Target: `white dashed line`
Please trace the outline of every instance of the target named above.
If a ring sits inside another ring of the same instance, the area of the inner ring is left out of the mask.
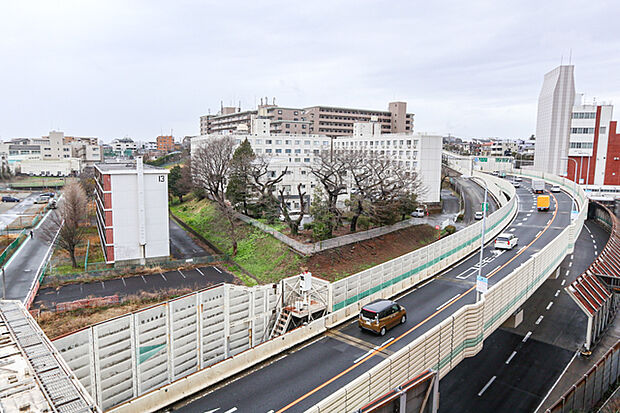
[[[530,330],[523,339],[522,342],[524,343],[529,339],[532,334],[532,333]]]
[[[529,217],[533,214],[529,213],[528,212],[527,217]]]
[[[546,310],[548,310],[552,307],[553,303],[553,301],[552,301],[547,305]]]
[[[559,293],[560,295],[560,290],[557,290],[555,294],[555,297],[558,297]]]
[[[443,308],[448,305],[460,296],[462,295],[460,294],[458,294],[456,295],[440,306],[436,308],[437,311]]]
[[[200,274],[204,276],[204,273],[198,268],[196,268],[196,269]]]
[[[522,224],[522,222],[518,223],[517,222],[517,226],[521,226]]]
[[[141,275],[141,277],[146,285],[147,282],[143,275]]]
[[[572,263],[573,265],[572,261],[570,262],[569,263],[569,268],[572,267]]]
[[[589,226],[585,225],[584,226],[589,233],[591,233],[591,230],[587,227]]]
[[[516,228],[512,228],[508,231],[513,232],[517,229]]]
[[[101,281],[102,289],[105,289],[105,286],[103,281]]]
[[[163,273],[161,271],[160,274],[161,276],[166,282],[167,280]]]
[[[235,407],[232,408],[224,412],[225,413],[233,413],[237,411],[238,409]]]
[[[567,270],[565,276],[568,276],[570,272],[570,270]]]
[[[566,281],[567,280],[562,280],[561,286],[564,286]]]
[[[126,288],[126,283],[124,278],[123,277],[121,278],[124,285]]]
[[[482,396],[482,395],[495,380],[496,378],[496,376],[493,376],[489,381],[482,389],[478,394],[478,396]]]
[[[596,240],[592,239],[594,240],[592,240],[593,244],[596,244]]]
[[[505,364],[509,364],[512,359],[516,354],[518,352],[514,351],[512,353],[506,361]]]
[[[571,260],[575,259],[574,258],[574,256],[572,253],[571,255]]]
[[[183,278],[187,278],[186,277],[182,272],[180,269],[177,270]]]
[[[536,234],[535,238],[539,237],[541,235],[542,231],[540,231]]]
[[[539,325],[542,320],[543,320],[544,316],[541,315],[536,321],[535,324],[538,325]]]
[[[214,266],[211,267],[214,268],[218,273],[222,273],[222,271],[218,268]]]

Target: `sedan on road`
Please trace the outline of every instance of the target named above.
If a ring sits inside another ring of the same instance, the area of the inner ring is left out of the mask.
[[[482,211],[476,211],[474,217],[476,220],[480,220],[483,219],[483,215]]]
[[[2,202],[20,202],[20,199],[17,198],[12,196],[3,196],[2,198]]]
[[[561,190],[560,186],[558,185],[553,185],[551,189],[551,192],[560,192]]]
[[[514,247],[518,245],[518,238],[511,233],[502,233],[494,240],[494,245],[496,249],[503,249],[510,250],[514,248]]]

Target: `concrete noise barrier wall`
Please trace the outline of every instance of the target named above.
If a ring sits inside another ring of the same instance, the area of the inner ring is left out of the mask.
[[[279,287],[272,285],[249,288],[225,284],[181,297],[145,309],[94,325],[55,340],[54,344],[84,386],[103,409],[108,409],[192,374],[204,368],[234,356],[262,342],[278,303]]]
[[[582,189],[573,187],[573,183],[562,178],[528,173],[530,177],[539,177],[560,185],[575,197],[580,207],[579,216],[552,241],[511,273],[491,287],[477,303],[464,306],[426,333],[379,364],[357,378],[307,411],[312,413],[353,411],[411,378],[430,368],[438,372],[441,379],[464,358],[474,356],[482,349],[483,340],[489,336],[516,310],[520,307],[555,270],[567,254],[571,253],[587,214],[588,201]]]

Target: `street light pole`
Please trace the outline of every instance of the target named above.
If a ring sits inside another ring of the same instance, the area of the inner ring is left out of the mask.
[[[561,159],[565,159],[569,161],[573,161],[575,163],[574,184],[573,186],[574,194],[576,194],[577,176],[577,162],[576,160],[569,157],[564,157]],[[571,222],[572,220],[572,214],[574,210],[575,212],[575,200],[573,195],[571,198],[572,199],[571,214]]]
[[[486,217],[488,208],[487,205],[487,201],[488,187],[486,181],[482,180],[485,185],[485,189],[483,207],[483,216],[481,234],[480,256],[479,260],[478,277],[482,277],[482,265],[484,249],[484,241],[485,235]],[[478,302],[480,298],[480,293],[478,290],[476,293],[476,302]]]

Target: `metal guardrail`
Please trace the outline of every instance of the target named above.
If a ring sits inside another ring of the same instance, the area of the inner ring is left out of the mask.
[[[549,408],[545,410],[545,413],[569,413],[574,412],[589,411],[596,406],[608,390],[618,385],[620,378],[620,340],[613,347],[609,349],[603,357],[582,377],[557,401]]]

